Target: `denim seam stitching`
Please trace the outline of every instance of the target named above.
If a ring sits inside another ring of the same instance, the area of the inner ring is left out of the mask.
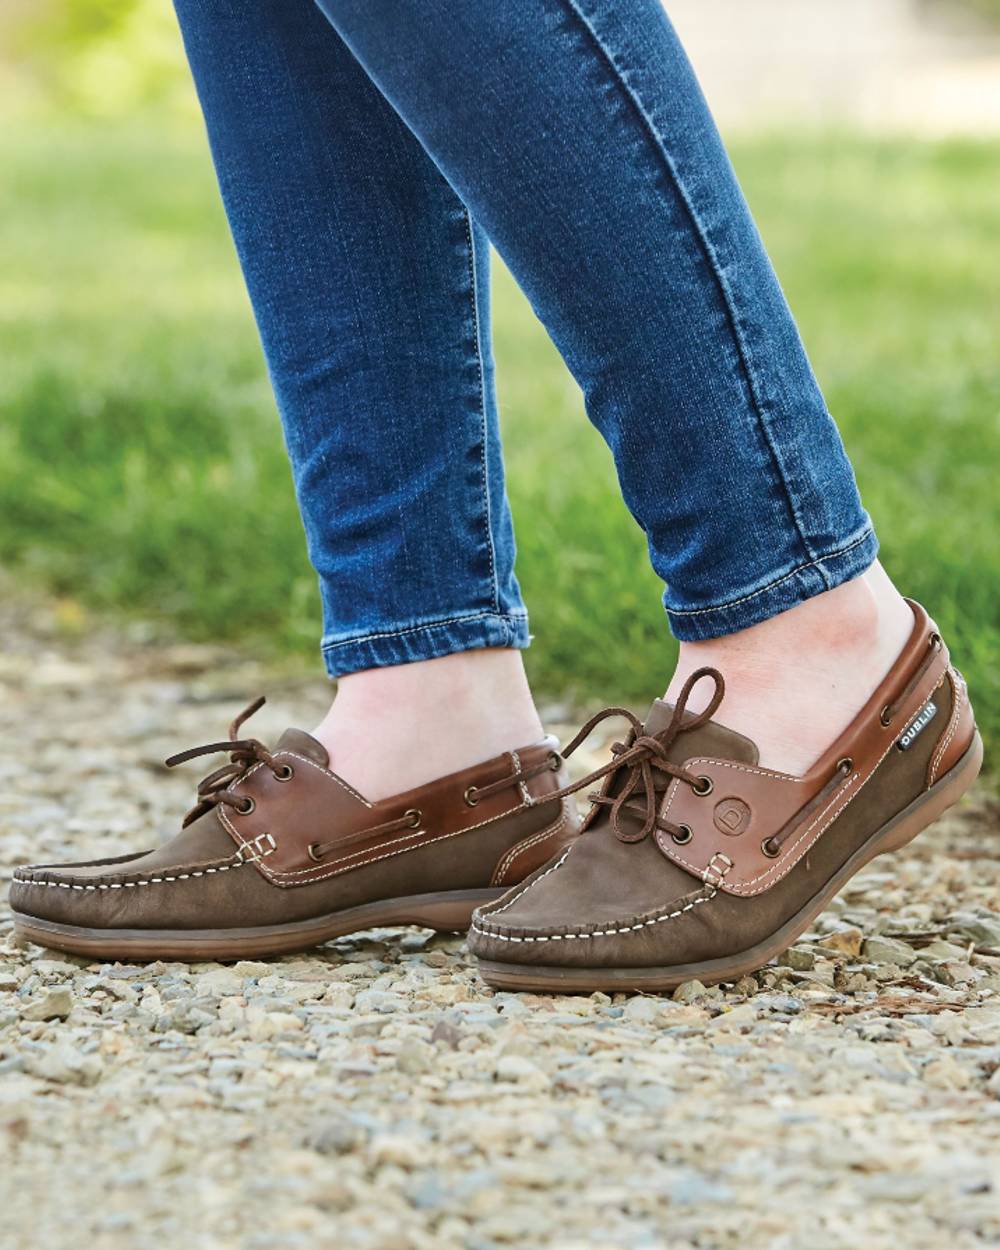
[[[321,651],[326,652],[342,647],[362,644],[375,640],[396,637],[426,630],[443,628],[452,625],[486,619],[497,619],[504,624],[509,620],[524,621],[528,619],[526,612],[513,611],[508,613],[487,612],[458,616],[421,624],[393,631],[373,633],[329,643],[321,643]]]
[[[462,211],[468,247],[470,286],[470,305],[479,387],[479,405],[481,424],[481,452],[483,508],[485,516],[490,578],[494,611],[499,615],[499,586],[496,571],[489,486],[489,478],[487,456],[487,441],[488,435],[485,390],[485,374],[482,361],[482,349],[478,311],[478,286],[476,272],[476,254],[469,210],[463,205]]]
[[[753,408],[775,467],[798,538],[811,561],[816,562],[815,553],[805,534],[784,467],[772,437],[750,363],[750,356],[741,328],[730,288],[695,207],[684,188],[672,158],[659,136],[654,122],[642,103],[636,90],[628,83],[613,54],[574,0],[561,0],[584,28],[612,72],[619,87],[636,112],[660,156],[667,173],[688,215],[717,285],[738,353]]]
[[[874,534],[873,528],[869,525],[860,536],[849,544],[796,567],[788,573],[753,592],[734,600],[710,607],[684,610],[667,607],[667,612],[674,616],[688,616],[719,612],[738,606],[772,590],[804,571],[845,554],[861,544]]]

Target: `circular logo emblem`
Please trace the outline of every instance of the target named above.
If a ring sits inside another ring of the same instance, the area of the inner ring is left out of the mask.
[[[731,836],[738,836],[748,827],[751,817],[751,809],[743,800],[733,797],[729,797],[718,802],[714,809],[714,823],[717,829],[724,834]]]

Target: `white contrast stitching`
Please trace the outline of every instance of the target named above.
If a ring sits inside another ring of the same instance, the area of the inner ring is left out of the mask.
[[[957,730],[967,691],[966,683],[961,677],[961,690],[957,681],[955,672],[950,666],[946,673],[952,687],[953,701],[952,712],[946,732],[933,757],[928,775],[928,786],[933,784],[936,779],[937,770]]]
[[[526,782],[522,779],[519,783],[519,789],[525,806],[531,806],[534,800],[528,790]],[[515,750],[510,751],[516,773],[521,771],[521,763],[519,753]]]
[[[539,883],[551,873],[557,870],[563,864],[573,847],[569,846],[563,853],[557,861],[536,878],[529,878],[527,882],[521,884],[521,886],[511,898],[501,906],[491,906],[487,909],[482,909],[480,914],[486,916],[495,916],[506,910],[521,898],[528,889]]]
[[[239,850],[231,861],[217,866],[176,874],[119,883],[80,884],[73,882],[51,881],[42,881],[19,876],[15,869],[12,880],[23,885],[70,889],[82,891],[96,891],[144,886],[186,880],[224,872],[257,862],[274,852],[272,848],[255,857],[238,858]]]
[[[702,875],[705,884],[716,888],[720,886],[725,877],[734,865],[734,861],[729,858],[725,853],[716,850],[713,854]],[[723,861],[720,866],[715,863],[716,859]],[[718,879],[713,881],[712,874]]]
[[[519,855],[558,833],[565,824],[567,815],[564,800],[561,814],[557,821],[528,838],[517,843],[506,852],[495,869],[493,876],[494,883],[503,885],[503,877]]]
[[[717,887],[705,886],[707,892],[693,899],[683,907],[668,913],[648,918],[626,926],[580,933],[556,934],[525,936],[508,935],[482,928],[475,920],[472,924],[472,930],[481,936],[507,942],[522,943],[568,940],[584,940],[592,938],[618,935],[642,930],[643,928],[677,918],[701,904],[710,901],[718,894]]]
[[[287,749],[283,749],[275,753],[275,757],[286,755],[292,758],[310,766],[335,782],[344,790],[369,808],[374,805],[336,774],[332,772],[309,757]],[[226,789],[235,793],[235,787],[247,781],[254,773],[267,766],[263,762],[259,762],[254,765],[241,777],[234,779]],[[224,814],[220,808],[220,815]]]

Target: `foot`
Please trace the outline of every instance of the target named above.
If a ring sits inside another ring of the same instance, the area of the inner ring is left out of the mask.
[[[370,800],[330,770],[327,750],[315,737],[294,728],[286,731],[273,750],[240,735],[241,723],[260,706],[261,699],[232,723],[229,741],[183,751],[168,764],[227,750],[231,761],[205,778],[180,833],[158,849],[101,861],[21,868],[15,871],[10,893],[16,933],[43,946],[106,959],[232,959],[292,952],[365,927],[413,923],[446,930],[465,930],[474,906],[492,900],[563,847],[577,833],[578,821],[571,801],[553,794],[568,781],[555,739],[544,738],[412,788],[397,786],[388,765],[380,788],[392,796]]]
[[[644,725],[634,720],[633,731],[607,768],[605,784],[579,838],[520,887],[474,913],[470,944],[487,982],[500,988],[558,990],[671,989],[686,980],[732,980],[763,965],[795,941],[850,877],[875,856],[904,845],[959,798],[978,774],[983,753],[965,686],[933,624],[920,607],[911,603],[910,634],[894,665],[845,730],[828,740],[818,761],[800,776],[761,766],[758,746],[750,737],[711,719],[720,704],[727,719],[723,677],[712,669],[691,676],[673,706],[657,700]],[[714,684],[714,693],[699,714],[689,711],[693,689]]]

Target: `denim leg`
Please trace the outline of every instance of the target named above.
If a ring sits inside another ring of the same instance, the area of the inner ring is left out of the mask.
[[[311,560],[319,576],[324,612],[323,653],[332,675],[486,646],[527,646],[527,619],[513,570],[514,538],[504,485],[490,341],[488,242],[466,208],[311,0],[175,0],[208,131],[223,198],[247,282],[282,419]],[[253,512],[267,500],[246,500],[250,532]]]
[[[487,231],[534,307],[583,390],[589,415],[612,448],[626,503],[647,535],[653,565],[666,584],[664,599],[673,631],[681,639],[709,638],[744,628],[864,571],[878,547],[839,436],[822,398],[795,326],[696,80],[659,0],[520,0],[514,5],[452,0],[316,0]]]

